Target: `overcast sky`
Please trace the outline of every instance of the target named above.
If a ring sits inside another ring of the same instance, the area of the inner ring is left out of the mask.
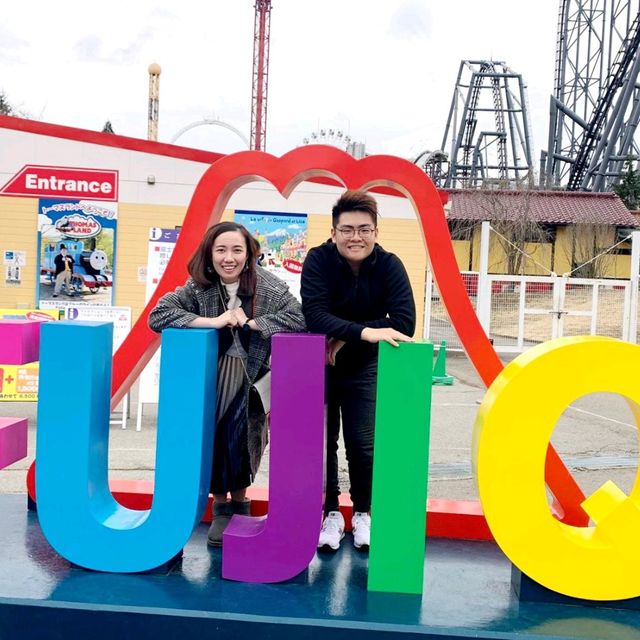
[[[320,128],[339,128],[365,144],[369,153],[391,153],[406,157],[441,145],[460,61],[464,59],[504,61],[527,82],[536,162],[541,148],[546,148],[549,96],[552,92],[556,30],[559,0],[542,0],[524,5],[516,0],[315,0],[273,0],[267,136],[267,151],[279,155],[301,144],[303,139]],[[219,118],[249,135],[253,46],[254,0],[132,0],[104,3],[36,0],[3,4],[0,14],[0,86],[11,102],[35,119],[99,131],[108,119],[117,133],[145,139],[147,133],[148,67],[153,61],[161,65],[159,141],[169,142],[185,126],[207,118]],[[244,148],[240,139],[222,127],[197,127],[181,137],[177,143],[226,153]]]

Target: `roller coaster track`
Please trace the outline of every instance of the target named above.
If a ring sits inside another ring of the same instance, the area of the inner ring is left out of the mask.
[[[586,186],[587,173],[593,161],[596,148],[603,135],[603,130],[609,116],[616,95],[626,82],[635,82],[636,77],[630,78],[630,70],[635,60],[640,43],[640,12],[636,16],[625,38],[621,44],[602,92],[593,111],[570,172],[567,189],[571,191],[584,190]]]
[[[446,149],[450,141],[450,161],[448,175],[443,174],[444,165],[439,157],[437,165],[425,164],[425,171],[435,171],[444,181],[445,186],[461,187],[477,186],[489,180],[515,184],[531,172],[531,151],[525,86],[521,76],[508,68],[504,62],[481,60],[462,60],[460,66],[441,149]]]

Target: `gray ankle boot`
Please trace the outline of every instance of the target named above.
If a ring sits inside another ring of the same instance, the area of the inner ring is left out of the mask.
[[[213,504],[213,520],[207,535],[207,541],[208,545],[217,547],[222,546],[223,533],[230,521],[233,514],[232,503],[228,501],[223,503],[215,502]]]
[[[250,508],[251,504],[250,500],[246,500],[241,502],[239,501],[231,501],[233,515],[234,514],[250,516]]]

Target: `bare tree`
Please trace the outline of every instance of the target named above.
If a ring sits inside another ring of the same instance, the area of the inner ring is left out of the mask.
[[[571,265],[572,270],[577,269],[571,273],[574,277],[589,278],[605,278],[614,261],[614,256],[608,251],[616,241],[612,236],[612,227],[608,225],[592,224],[578,224],[567,227],[568,241],[564,244],[566,256]]]
[[[495,187],[500,185],[493,185],[494,188],[484,187],[478,190],[478,202],[480,207],[485,213],[484,218],[490,221],[503,255],[506,273],[510,275],[524,275],[531,258],[535,260],[535,255],[544,243],[552,242],[549,226],[540,223],[534,218],[531,206],[532,190],[526,189],[515,191],[510,191]]]
[[[455,220],[449,219],[448,223],[451,239],[455,241],[472,241],[475,228],[476,228],[478,223],[474,220],[458,219]]]

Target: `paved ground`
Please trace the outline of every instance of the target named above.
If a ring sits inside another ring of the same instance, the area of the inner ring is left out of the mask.
[[[610,394],[594,394],[578,401],[563,414],[554,433],[554,444],[586,493],[590,493],[608,479],[612,479],[626,492],[630,491],[636,475],[638,452],[638,441],[635,424],[630,410],[621,399]],[[469,499],[477,497],[471,470],[471,434],[476,415],[485,390],[473,367],[464,355],[448,355],[447,372],[456,378],[454,386],[433,388],[432,431],[430,456],[429,493],[431,497]],[[127,430],[112,425],[109,460],[112,478],[153,479],[155,440],[155,406],[146,404],[140,433],[135,431],[136,389],[132,391],[131,416]],[[2,403],[0,414],[29,417],[29,458],[0,471],[0,492],[24,492],[25,474],[34,454],[36,414],[36,405],[32,403]],[[268,474],[268,456],[265,457],[256,485],[266,486]],[[342,487],[348,489],[346,461],[343,454],[340,465]]]

